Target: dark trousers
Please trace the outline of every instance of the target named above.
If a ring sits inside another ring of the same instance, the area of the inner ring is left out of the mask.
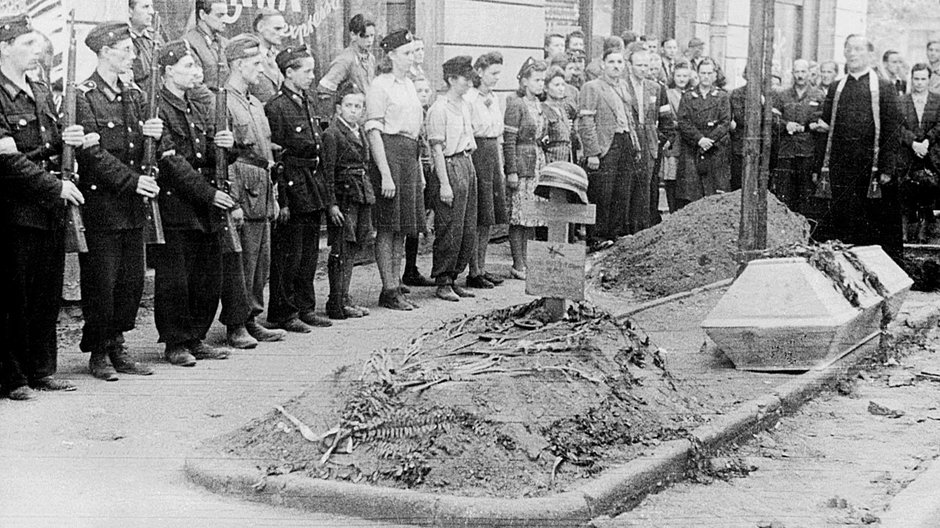
[[[143,291],[145,267],[144,262],[144,235],[142,229],[104,231],[86,231],[86,238],[89,249],[88,253],[79,254],[81,301],[84,323],[80,347],[83,352],[103,351],[107,342],[114,339],[123,332],[131,330],[135,327],[137,313]]]
[[[439,284],[451,284],[468,265],[476,249],[477,227],[477,187],[476,174],[470,156],[458,155],[446,159],[446,167],[450,184],[454,195],[452,204],[449,206],[440,201],[439,191],[435,201],[435,235],[433,249],[432,277]]]
[[[227,326],[241,326],[247,322],[251,313],[251,305],[246,284],[242,253],[222,251],[222,279],[220,301],[221,299],[221,310],[218,321]]]
[[[218,309],[222,279],[221,241],[218,233],[208,233],[190,230],[165,230],[166,244],[150,246],[150,262],[155,268],[155,321],[160,341],[169,345],[180,345],[191,341],[204,339]]]
[[[3,288],[2,312],[4,340],[0,350],[0,383],[5,391],[10,391],[56,372],[57,356],[57,339],[56,328],[61,303],[64,267],[64,231],[60,229],[50,231],[16,226],[3,226],[2,245],[0,256],[3,260],[0,281]]]
[[[812,176],[815,166],[815,160],[811,157],[796,157],[794,158],[780,158],[775,169],[772,173],[774,194],[792,211],[806,215],[808,211],[809,200],[815,190],[812,180]]]
[[[314,311],[316,306],[314,283],[318,259],[320,222],[321,213],[292,216],[289,222],[278,225],[273,229],[270,290],[270,304],[268,312],[268,321],[277,324],[283,323],[301,314]]]
[[[589,174],[588,197],[590,202],[596,205],[596,223],[588,228],[588,236],[589,242],[615,239],[622,234],[626,234],[625,213],[632,201],[629,192],[632,186],[624,183],[636,169],[636,165],[630,140],[627,134],[619,133],[614,136],[609,152],[600,159],[599,168]]]
[[[731,154],[730,161],[731,178],[730,181],[730,191],[734,191],[742,188],[743,183],[744,163],[744,157],[743,153],[737,153],[735,152]]]

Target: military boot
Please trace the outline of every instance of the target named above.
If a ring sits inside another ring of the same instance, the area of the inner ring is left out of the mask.
[[[148,366],[138,363],[132,359],[126,348],[120,342],[114,341],[109,348],[108,353],[111,363],[116,371],[125,374],[147,376],[151,375],[155,372]]]
[[[106,381],[116,381],[119,379],[115,370],[110,364],[107,351],[103,350],[91,351],[91,356],[89,362],[89,369],[91,374],[96,378]]]

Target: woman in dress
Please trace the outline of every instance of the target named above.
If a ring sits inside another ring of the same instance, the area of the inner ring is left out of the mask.
[[[670,213],[675,212],[678,208],[676,193],[678,162],[682,145],[681,139],[677,137],[674,144],[670,144],[664,150],[663,177],[667,201]],[[674,115],[678,115],[678,111],[682,96],[691,86],[692,72],[690,64],[685,60],[674,63],[672,77],[669,84],[671,87],[667,89],[667,95],[671,109]]]
[[[540,225],[534,214],[534,203],[542,199],[535,196],[538,171],[545,165],[545,155],[540,144],[547,131],[547,122],[543,105],[545,85],[545,75],[548,67],[547,62],[528,58],[518,73],[519,89],[507,98],[504,126],[504,140],[503,149],[509,209],[509,234],[513,265],[510,273],[513,278],[525,280],[527,241],[530,229]]]
[[[568,93],[564,70],[558,67],[553,67],[548,70],[545,81],[547,97],[545,104],[545,113],[547,121],[547,140],[544,146],[546,151],[546,162],[551,163],[557,161],[573,162],[573,124],[578,112],[567,96]]]

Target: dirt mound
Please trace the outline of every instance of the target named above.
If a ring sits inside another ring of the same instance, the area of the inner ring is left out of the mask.
[[[708,412],[696,399],[685,397],[666,369],[658,350],[628,321],[619,321],[584,304],[561,322],[549,323],[540,301],[455,321],[418,337],[406,348],[377,351],[358,373],[348,370],[337,373],[332,387],[318,387],[286,405],[286,413],[273,412],[222,440],[228,453],[266,461],[268,474],[302,472],[308,476],[476,496],[526,497],[543,495],[563,490],[613,464],[625,462],[652,445],[682,436],[701,423]],[[297,431],[309,426],[308,441]],[[336,394],[332,402],[323,402],[324,394]]]
[[[740,191],[707,197],[692,203],[681,210],[666,217],[661,224],[620,240],[611,248],[595,255],[588,279],[598,290],[630,291],[639,299],[662,297],[733,277],[738,266],[736,259],[740,219]],[[810,226],[804,217],[791,211],[769,192],[767,198],[768,248],[796,243],[804,243],[809,239]]]

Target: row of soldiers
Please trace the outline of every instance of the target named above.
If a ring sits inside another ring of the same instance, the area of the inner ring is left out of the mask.
[[[0,186],[3,203],[0,229],[0,272],[3,291],[10,292],[0,311],[0,392],[14,400],[33,399],[36,390],[74,390],[74,385],[56,378],[56,326],[61,299],[66,235],[69,229],[65,206],[80,207],[87,250],[79,253],[84,324],[80,349],[90,354],[89,369],[96,378],[111,381],[119,374],[150,375],[153,369],[134,360],[124,341],[124,333],[133,329],[143,290],[145,265],[155,268],[155,321],[168,363],[188,367],[203,359],[225,359],[229,353],[204,342],[221,300],[220,321],[227,326],[229,344],[241,349],[283,339],[288,332],[311,332],[311,326],[330,326],[330,320],[369,315],[347,296],[354,248],[346,245],[369,235],[349,226],[369,226],[368,218],[352,221],[359,210],[349,205],[363,200],[367,154],[354,125],[321,131],[308,91],[314,80],[315,59],[305,47],[285,49],[274,56],[281,84],[266,105],[248,91],[265,77],[268,48],[256,36],[244,34],[220,44],[218,64],[198,64],[198,50],[185,38],[141,51],[128,22],[103,22],[90,32],[84,42],[97,57],[96,71],[75,92],[75,124],[64,127],[51,88],[29,74],[39,66],[42,39],[24,14],[0,19]],[[321,213],[329,218],[331,239],[329,319],[314,312],[313,276],[316,270]],[[344,83],[336,89],[337,120],[355,125],[362,117],[365,95],[355,83]],[[75,151],[80,178],[75,183],[57,173],[64,146]],[[138,53],[149,59],[150,89],[145,92],[127,73],[142,74]],[[156,225],[147,201],[158,201],[163,239],[144,248]],[[255,319],[264,311],[264,290],[270,276],[271,296],[266,328]],[[146,143],[154,144],[158,171],[146,171]],[[339,179],[314,176],[325,167],[335,171]],[[216,178],[220,166],[227,176],[224,182]],[[279,163],[274,162],[275,143],[280,148]]]

